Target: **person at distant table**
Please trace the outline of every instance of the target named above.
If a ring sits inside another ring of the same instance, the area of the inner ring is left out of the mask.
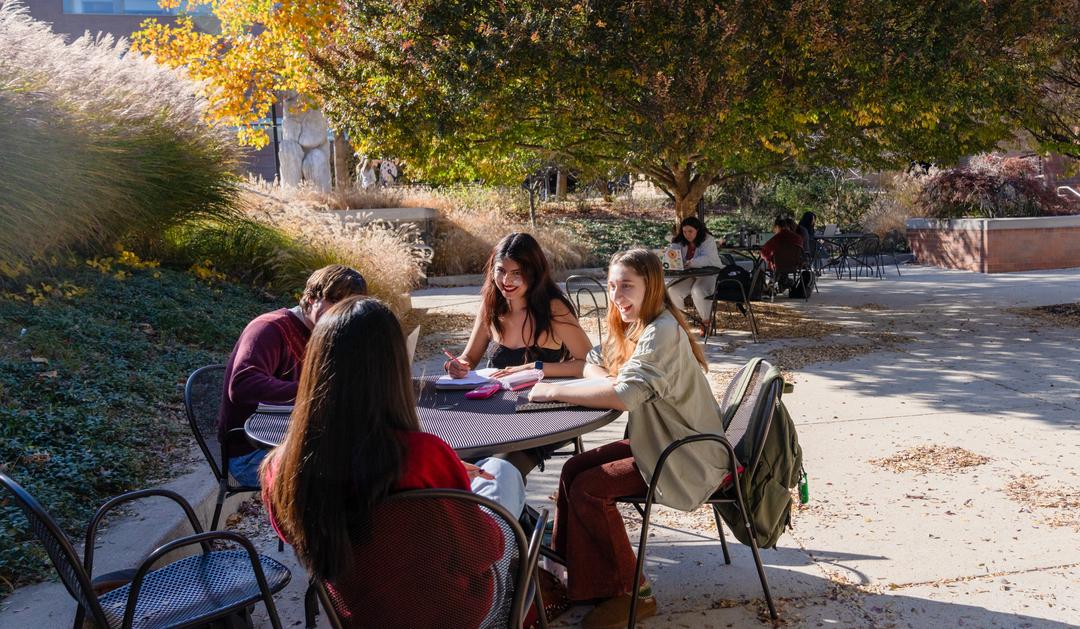
[[[774,222],[773,230],[774,236],[763,245],[760,253],[770,269],[775,269],[775,260],[778,254],[791,253],[791,250],[796,248],[800,250],[800,256],[803,245],[803,240],[792,228],[793,222],[789,224],[790,219],[778,215]]]
[[[218,420],[218,434],[220,443],[224,444],[228,471],[239,484],[255,487],[259,484],[258,467],[267,451],[253,448],[243,434],[244,421],[256,410],[259,403],[288,404],[295,399],[306,348],[313,327],[328,308],[348,296],[368,294],[366,282],[359,272],[343,265],[330,265],[315,271],[308,279],[298,305],[290,309],[284,308],[260,315],[244,328],[226,364],[223,395]]]
[[[719,255],[717,241],[702,221],[695,217],[686,217],[680,224],[679,229],[671,244],[680,248],[685,269],[724,266]],[[707,296],[712,294],[716,283],[717,275],[684,278],[674,282],[667,289],[669,296],[676,306],[681,308],[689,295],[700,318],[704,322],[711,311],[711,303]]]

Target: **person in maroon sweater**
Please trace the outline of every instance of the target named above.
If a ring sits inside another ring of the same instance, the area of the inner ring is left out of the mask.
[[[803,239],[791,229],[790,223],[794,223],[789,219],[779,216],[775,219],[773,230],[774,236],[767,241],[762,247],[760,252],[762,257],[768,264],[770,269],[775,267],[774,261],[778,250],[797,248],[801,249],[803,246]]]
[[[484,468],[462,462],[450,447],[437,436],[421,432],[404,336],[396,316],[377,299],[349,297],[330,309],[314,328],[303,367],[294,409],[285,438],[262,465],[263,500],[275,529],[293,548],[301,561],[326,587],[346,627],[477,627],[483,625],[491,609],[505,541],[496,521],[473,504],[446,503],[419,513],[401,512],[406,507],[378,508],[387,495],[408,489],[441,488],[479,491],[477,480],[495,480]],[[524,484],[514,467],[505,461],[490,458],[511,476],[523,499]]]
[[[291,309],[284,308],[261,315],[249,323],[242,332],[227,362],[224,377],[224,388],[218,422],[219,441],[225,445],[229,473],[242,485],[255,487],[259,484],[258,467],[267,451],[251,447],[243,433],[244,422],[256,409],[259,403],[286,404],[294,401],[306,346],[313,326],[328,308],[345,297],[367,294],[366,281],[356,270],[340,265],[331,265],[315,271],[308,279],[298,306]]]

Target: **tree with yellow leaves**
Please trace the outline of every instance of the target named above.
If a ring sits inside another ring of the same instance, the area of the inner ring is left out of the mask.
[[[171,26],[150,18],[142,23],[142,29],[132,35],[132,50],[151,55],[160,63],[172,67],[183,67],[193,78],[207,82],[209,96],[213,104],[209,114],[213,118],[238,127],[240,144],[261,148],[270,141],[266,133],[256,125],[282,93],[294,92],[318,104],[309,58],[311,52],[332,42],[335,36],[336,14],[341,9],[338,0],[187,0],[183,6],[189,11],[200,5],[212,5],[213,12],[220,23],[220,33],[200,32],[190,15],[181,14]],[[163,9],[179,9],[182,0],[158,0]]]

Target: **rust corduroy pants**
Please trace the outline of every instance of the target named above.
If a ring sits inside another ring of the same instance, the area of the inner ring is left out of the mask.
[[[567,461],[562,470],[557,498],[557,509],[553,535],[554,549],[567,559],[568,597],[575,601],[612,597],[635,590],[632,585],[636,564],[636,557],[628,537],[623,520],[614,502],[614,498],[635,494],[643,495],[648,489],[634,460],[628,440],[621,440],[578,454]]]

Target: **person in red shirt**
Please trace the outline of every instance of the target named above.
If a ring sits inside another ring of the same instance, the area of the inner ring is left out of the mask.
[[[364,279],[356,270],[340,265],[329,265],[316,271],[308,278],[298,306],[290,309],[284,308],[263,314],[249,323],[242,332],[227,362],[224,377],[225,383],[218,421],[219,442],[225,444],[229,472],[241,485],[258,486],[258,467],[267,451],[254,449],[245,438],[242,430],[245,421],[256,409],[259,403],[283,404],[292,402],[296,396],[301,367],[311,330],[322,314],[336,302],[350,295],[365,295],[368,289]]]
[[[496,522],[477,507],[450,508],[416,517],[394,517],[378,507],[390,494],[410,489],[441,488],[478,491],[477,484],[496,480],[484,467],[463,463],[441,438],[421,431],[404,337],[398,319],[380,300],[351,296],[329,309],[315,325],[303,365],[293,413],[282,445],[271,452],[261,467],[263,499],[272,524],[312,574],[324,582],[347,626],[477,627],[490,611],[499,570],[493,567],[504,555],[504,539]],[[524,483],[512,464],[498,459],[486,459],[500,466],[503,479],[512,478],[523,501]],[[448,606],[445,598],[424,592],[453,592],[454,604]],[[380,547],[364,549],[377,527]]]
[[[799,248],[800,256],[803,245],[803,239],[791,228],[793,221],[779,215],[775,220],[773,230],[774,236],[763,245],[760,252],[762,258],[768,263],[770,270],[775,268],[775,261],[778,251],[786,250],[790,252],[793,248]]]

